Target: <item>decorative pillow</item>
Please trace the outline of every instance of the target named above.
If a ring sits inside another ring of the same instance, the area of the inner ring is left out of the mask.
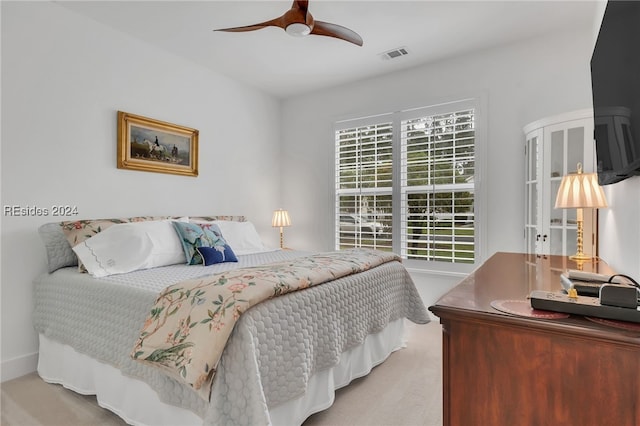
[[[197,247],[197,250],[201,257],[202,257],[204,266],[209,266],[215,264],[229,262],[238,262],[238,260],[230,246],[226,244],[213,247]]]
[[[158,217],[150,216],[138,216],[140,217],[101,219],[97,219],[70,221],[61,222],[62,229],[71,247],[73,247],[92,237],[110,227],[117,224],[148,221],[158,221],[172,219],[168,216],[162,216]]]
[[[78,260],[63,232],[59,222],[52,222],[41,225],[37,230],[45,246],[47,258],[48,273],[51,273],[62,267],[73,266],[78,265]]]
[[[218,226],[224,236],[224,238],[228,245],[231,246],[236,255],[242,255],[269,251],[265,247],[252,222],[248,221],[243,222],[227,221],[215,221],[210,223],[212,223]]]
[[[72,248],[89,273],[95,277],[103,277],[115,274],[131,272],[137,270],[182,263],[186,261],[181,242],[173,228],[172,221],[168,220],[149,221],[115,224]]]
[[[217,216],[190,216],[190,221],[199,223],[201,222],[224,221],[233,221],[242,222],[246,221],[246,216],[225,216],[219,215]]]
[[[192,223],[174,222],[174,227],[181,241],[186,259],[186,263],[192,265],[203,263],[203,258],[196,248],[201,247],[211,247],[213,248],[220,247],[223,252],[227,244],[218,226],[214,224],[202,224]]]

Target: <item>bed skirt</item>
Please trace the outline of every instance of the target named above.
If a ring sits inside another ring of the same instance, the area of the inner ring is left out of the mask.
[[[113,366],[103,363],[76,351],[70,346],[59,343],[40,334],[39,339],[40,343],[38,367],[38,373],[44,381],[61,385],[80,394],[95,395],[100,406],[114,412],[130,425],[167,426],[179,424],[185,426],[202,425],[203,419],[191,411],[162,402],[152,388],[143,381],[126,376]],[[381,332],[368,335],[362,344],[342,353],[339,363],[333,367],[316,373],[309,380],[306,394],[268,409],[272,425],[300,425],[310,415],[330,407],[333,403],[336,390],[350,383],[353,379],[364,376],[370,372],[372,368],[381,363],[394,351],[404,347],[404,319],[399,319],[389,323]]]

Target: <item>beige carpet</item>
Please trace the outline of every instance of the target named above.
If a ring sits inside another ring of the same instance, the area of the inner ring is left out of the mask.
[[[369,375],[355,380],[348,386],[337,391],[333,406],[308,418],[303,426],[340,425],[358,426],[442,426],[441,328],[437,320],[427,325],[417,325],[409,323],[408,346],[394,353],[382,364],[375,368]],[[43,382],[37,375],[33,373],[1,384],[1,426],[72,426],[125,425],[123,421],[113,413],[98,406],[95,397],[79,395],[60,386]]]

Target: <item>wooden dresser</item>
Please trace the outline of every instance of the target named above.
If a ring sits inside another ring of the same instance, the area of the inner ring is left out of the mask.
[[[496,253],[429,309],[440,318],[443,331],[443,383],[444,425],[481,426],[563,425],[632,426],[640,425],[640,331],[619,329],[577,316],[561,319],[539,319],[502,313],[491,306],[491,302],[497,300],[525,300],[533,289],[560,291],[559,273],[567,269],[580,269],[608,274],[615,273],[604,262],[596,260],[579,265],[563,256],[538,257],[534,255],[515,253]]]

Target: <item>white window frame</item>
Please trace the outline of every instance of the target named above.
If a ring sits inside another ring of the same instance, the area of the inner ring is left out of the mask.
[[[484,97],[480,96],[472,98],[442,103],[435,105],[410,109],[358,118],[340,120],[335,123],[333,135],[335,139],[336,132],[347,129],[391,121],[393,129],[393,193],[392,244],[394,252],[402,255],[401,239],[403,230],[402,221],[403,197],[405,193],[412,192],[415,188],[408,187],[403,191],[401,184],[401,169],[402,165],[401,146],[401,121],[427,116],[444,114],[466,109],[474,109],[475,136],[474,151],[475,160],[474,175],[474,263],[457,263],[403,258],[403,262],[408,269],[458,275],[469,273],[486,258],[486,234],[487,210],[485,201],[487,197],[484,181],[486,158],[486,117],[484,112],[486,108]],[[334,218],[333,222],[334,236],[334,246],[338,240],[338,220],[336,177],[336,168],[332,174],[333,183],[332,188]],[[337,152],[334,151],[334,167],[337,167]]]

